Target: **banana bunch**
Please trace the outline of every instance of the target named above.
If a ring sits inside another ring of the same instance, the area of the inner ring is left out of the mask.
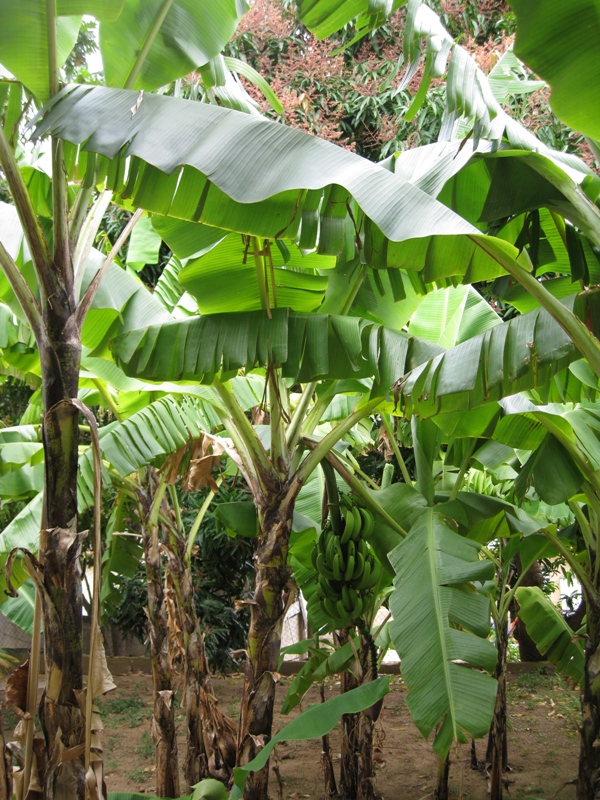
[[[373,590],[380,580],[382,571],[381,565],[375,558],[366,540],[373,530],[374,518],[370,510],[340,502],[340,509],[342,520],[341,531],[337,532],[328,525],[323,531],[311,555],[313,567],[317,572],[316,594],[324,611],[335,621],[336,627],[346,627],[351,623],[370,611],[373,599]]]

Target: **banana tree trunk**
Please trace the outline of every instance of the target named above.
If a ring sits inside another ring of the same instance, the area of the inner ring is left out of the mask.
[[[438,757],[437,780],[437,785],[434,794],[435,800],[449,800],[449,782],[450,760],[450,756],[449,754],[444,758]]]
[[[500,620],[496,630],[497,662],[494,676],[498,682],[494,714],[488,739],[487,760],[491,763],[490,794],[491,800],[502,800],[503,792],[503,773],[507,766],[506,709],[506,667],[508,643],[508,628],[506,620]]]
[[[235,765],[237,729],[234,722],[221,711],[213,691],[206,658],[204,638],[196,612],[193,589],[191,569],[185,562],[186,539],[173,530],[169,540],[167,567],[167,577],[173,589],[176,600],[179,625],[183,634],[186,719],[186,753],[184,771],[188,789],[209,776],[228,783]]]
[[[275,496],[261,498],[258,505],[259,533],[255,548],[255,589],[253,599],[250,603],[250,621],[237,753],[238,764],[244,765],[254,758],[271,737],[277,668],[281,641],[281,634],[286,606],[286,594],[289,589],[290,573],[287,563],[287,554],[293,514],[294,499]],[[268,792],[269,763],[261,771],[251,773],[247,779],[244,794],[245,800],[266,800]]]
[[[69,304],[59,305],[58,298],[46,315],[46,330],[51,341],[40,346],[44,401],[43,438],[45,461],[45,501],[44,518],[47,523],[40,536],[40,557],[43,583],[42,600],[45,636],[46,686],[40,708],[40,722],[44,735],[48,757],[45,779],[46,798],[84,798],[84,768],[83,753],[67,758],[60,750],[80,747],[84,740],[84,719],[74,692],[82,688],[82,648],[81,535],[77,527],[78,411],[70,401],[77,396],[81,348],[79,334],[71,325]]]
[[[342,716],[340,780],[340,796],[346,800],[375,800],[375,785],[373,755],[373,719],[367,710],[356,714],[346,714]],[[369,670],[371,653],[370,647],[361,637],[360,658],[362,673],[366,676]],[[341,676],[341,693],[348,692],[361,684],[354,675],[345,671]],[[338,631],[338,641],[341,646],[349,641],[349,631]]]
[[[325,799],[330,800],[338,796],[338,794],[332,758],[329,734],[325,734],[322,738],[322,760],[324,783],[324,789]],[[323,704],[325,700],[324,683],[320,683],[320,699]]]
[[[585,646],[585,660],[584,683],[582,697],[582,716],[578,790],[578,800],[594,800],[600,797],[600,748],[596,745],[600,735],[600,596],[595,591],[592,597],[591,591],[585,590],[587,611],[587,636]]]
[[[142,528],[143,532],[148,596],[147,611],[154,695],[152,732],[156,753],[156,796],[173,798],[179,796],[179,775],[175,719],[175,693],[172,688],[172,661],[169,649],[167,615],[162,576],[159,528],[150,517],[156,479],[153,472],[149,475],[147,492],[141,492]]]

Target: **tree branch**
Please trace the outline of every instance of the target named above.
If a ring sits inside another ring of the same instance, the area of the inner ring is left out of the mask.
[[[113,262],[119,251],[128,238],[143,213],[143,209],[137,209],[125,227],[108,255],[100,268],[90,283],[82,299],[77,308],[75,316],[77,325],[80,331],[100,284],[107,270]]]

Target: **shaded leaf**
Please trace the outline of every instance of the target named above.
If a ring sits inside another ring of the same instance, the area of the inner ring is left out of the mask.
[[[555,664],[558,671],[581,683],[584,675],[584,653],[583,640],[578,638],[562,616],[538,587],[522,587],[516,590],[516,598],[519,604],[519,615],[525,623],[529,634],[542,654],[550,661]]]

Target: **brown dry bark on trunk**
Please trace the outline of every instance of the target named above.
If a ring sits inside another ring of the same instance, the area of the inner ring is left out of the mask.
[[[503,792],[503,773],[507,766],[506,693],[506,667],[508,640],[508,630],[506,622],[501,622],[496,632],[497,660],[494,676],[498,681],[494,714],[488,738],[487,761],[491,764],[490,791],[491,800],[502,800]]]
[[[587,636],[585,644],[585,660],[584,683],[581,701],[582,707],[582,716],[579,769],[578,800],[598,800],[600,796],[600,748],[596,745],[600,738],[600,597],[596,592],[593,597],[586,591],[587,621]]]
[[[182,637],[185,684],[184,689],[184,700],[186,708],[186,752],[184,772],[188,789],[204,778],[209,776],[228,783],[235,765],[237,730],[235,723],[221,711],[213,691],[205,651],[205,644],[195,608],[191,569],[186,563],[186,538],[173,527],[170,532],[167,554],[167,578],[172,587],[176,602],[176,612]]]
[[[335,773],[333,766],[330,743],[329,734],[325,734],[322,738],[322,761],[324,781],[324,789],[325,797],[329,800],[338,796]],[[325,702],[324,685],[322,682],[319,686],[321,703]]]
[[[0,714],[0,800],[11,800],[13,793],[13,780],[12,759],[10,753],[6,747],[6,741],[3,728],[3,721]]]
[[[250,622],[245,673],[237,751],[237,764],[244,765],[254,758],[271,737],[277,668],[281,641],[281,634],[286,605],[287,595],[291,590],[290,571],[287,565],[287,554],[292,521],[294,500],[289,498],[283,493],[279,496],[275,494],[262,497],[258,505],[259,531],[255,548],[255,589],[253,599],[249,604],[250,612]],[[266,800],[268,796],[268,777],[269,763],[262,770],[249,774],[244,791],[244,800]]]
[[[148,484],[145,491],[140,490],[140,506],[142,517],[148,598],[147,616],[150,641],[154,698],[152,733],[156,751],[156,794],[160,797],[174,798],[179,796],[179,769],[178,764],[174,701],[175,697],[171,681],[173,668],[168,641],[168,627],[161,566],[161,557],[158,525],[148,523],[156,482],[155,471],[148,470]]]
[[[40,537],[40,560],[43,564],[41,575],[43,585],[42,602],[45,636],[46,687],[40,706],[40,721],[45,740],[48,757],[45,779],[46,797],[51,798],[84,798],[84,764],[82,751],[73,758],[64,758],[63,749],[80,748],[84,740],[84,719],[75,695],[82,687],[82,646],[81,537],[77,527],[78,411],[69,400],[77,396],[81,348],[78,331],[74,330],[68,301],[55,298],[52,304],[52,312],[45,315],[46,329],[53,343],[39,347],[42,366],[44,406],[43,438],[45,461],[45,499],[44,518],[47,524]]]
[[[373,721],[368,710],[355,714],[342,715],[341,730],[340,796],[346,800],[375,800],[375,783],[373,757]],[[369,647],[361,636],[360,658],[362,674],[369,680],[371,652]],[[360,683],[354,675],[345,671],[340,678],[342,694],[358,687]],[[349,641],[349,630],[337,631],[337,641],[340,646]]]

